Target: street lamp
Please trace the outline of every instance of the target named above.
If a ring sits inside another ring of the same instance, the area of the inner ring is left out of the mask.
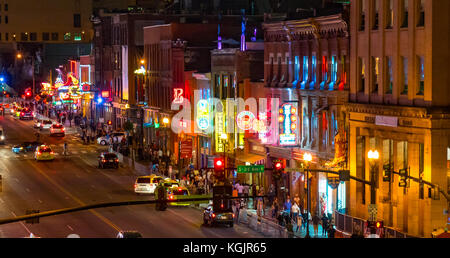
[[[32,88],[33,86],[32,91],[32,96],[34,96],[35,92],[35,72],[34,61],[35,63],[34,57],[35,56],[31,55],[32,65],[31,63],[32,67],[32,82],[33,80]],[[18,59],[22,59],[23,57],[23,56],[20,52],[16,54],[16,58]]]
[[[307,174],[306,178],[307,182],[307,220],[306,218],[307,224],[306,228],[307,230],[305,239],[306,238],[310,238],[310,235],[309,230],[310,232],[309,223],[310,205],[310,194],[310,184],[309,171],[310,163],[312,160],[312,155],[309,153],[304,153],[303,158],[303,159],[306,163],[306,170]]]
[[[369,150],[368,155],[369,162],[370,166],[371,179],[370,183],[371,187],[371,195],[370,193],[371,199],[370,204],[373,205],[377,204],[376,203],[376,192],[375,188],[376,184],[375,175],[375,170],[376,172],[379,156],[379,152],[376,150]],[[375,217],[374,219],[372,215],[371,217],[371,220],[375,220]]]

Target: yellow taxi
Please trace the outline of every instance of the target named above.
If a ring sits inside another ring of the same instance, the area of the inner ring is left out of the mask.
[[[168,194],[167,196],[168,200],[187,199],[189,199],[190,195],[189,190],[185,187],[178,186],[174,186],[167,189]],[[173,206],[188,206],[191,204],[188,202],[169,202],[168,205]]]
[[[55,156],[54,153],[50,147],[46,145],[41,145],[36,148],[35,155],[35,159],[36,161],[47,160],[54,160]]]

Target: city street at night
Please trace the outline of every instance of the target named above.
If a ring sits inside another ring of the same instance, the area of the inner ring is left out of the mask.
[[[5,145],[0,145],[0,164],[3,187],[0,198],[0,218],[7,218],[24,215],[27,209],[46,211],[99,203],[153,199],[152,195],[135,195],[133,188],[136,177],[145,174],[127,167],[122,166],[118,169],[106,169],[102,170],[97,168],[97,155],[108,148],[97,144],[83,145],[80,137],[77,137],[75,128],[68,128],[72,133],[67,133],[65,137],[49,137],[44,131],[41,141],[50,145],[54,150],[56,157],[54,161],[34,161],[34,153],[14,154],[11,150],[12,146],[24,141],[35,141],[34,133],[38,130],[33,129],[33,121],[22,121],[7,115],[0,118],[0,124],[3,128],[7,139]],[[163,212],[155,210],[154,205],[136,205],[130,206],[97,209],[41,218],[39,224],[28,224],[24,222],[18,222],[0,226],[0,238],[16,238],[27,237],[32,233],[38,237],[63,238],[71,234],[76,234],[84,238],[115,238],[119,231],[135,230],[141,233],[143,237],[174,238],[255,238],[263,236],[252,230],[239,225],[232,228],[202,226],[201,210],[188,207],[172,207]],[[63,156],[63,141],[68,141],[69,156]]]
[[[63,0],[0,0],[0,239],[39,238],[45,239],[64,238],[108,239],[139,238],[152,243],[150,250],[160,248],[178,255],[211,254],[267,255],[279,251],[278,247],[311,249],[307,241],[332,242],[324,239],[380,238],[411,239],[450,238],[450,0]],[[346,248],[323,248],[334,251]]]

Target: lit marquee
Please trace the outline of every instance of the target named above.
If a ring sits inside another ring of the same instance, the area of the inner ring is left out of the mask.
[[[287,103],[282,105],[279,111],[279,116],[280,130],[279,141],[280,145],[296,145],[297,141],[297,134],[295,133],[297,128],[297,109],[291,104]]]

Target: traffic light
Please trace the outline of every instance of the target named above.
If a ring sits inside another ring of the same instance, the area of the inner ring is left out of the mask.
[[[224,160],[223,158],[215,158],[214,161],[214,171],[215,177],[219,179],[219,180],[224,178],[225,177],[225,173]]]
[[[275,180],[277,180],[281,178],[281,174],[284,172],[283,165],[281,161],[275,161],[275,162],[273,166],[273,171],[272,175]]]
[[[384,169],[383,176],[383,182],[389,182],[391,181],[392,167],[390,164],[387,164],[383,166],[383,171]]]
[[[400,169],[399,172],[400,177],[399,180],[399,187],[407,187],[407,179],[408,171],[405,167],[405,169]]]

